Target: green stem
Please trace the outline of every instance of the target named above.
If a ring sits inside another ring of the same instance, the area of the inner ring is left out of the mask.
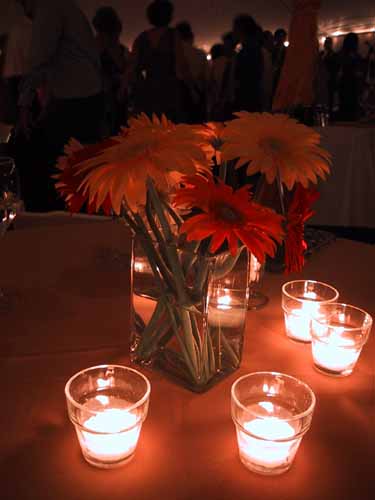
[[[228,340],[226,339],[225,334],[221,334],[221,340],[223,348],[226,352],[226,353],[232,362],[234,367],[238,367],[239,365],[239,359],[237,355],[230,344]]]
[[[226,161],[222,162],[219,168],[219,178],[225,183],[226,183],[227,175],[227,168],[228,166]]]
[[[160,200],[154,185],[153,181],[149,178],[147,182],[148,190],[153,207],[160,222],[166,243],[165,250],[167,256],[170,269],[173,275],[176,287],[178,299],[180,305],[185,305],[189,303],[189,298],[184,287],[185,277],[179,260],[174,237],[161,205]]]
[[[281,210],[281,214],[285,217],[286,216],[286,212],[284,198],[284,189],[283,185],[279,168],[277,170],[277,176],[276,181],[279,198]]]
[[[159,245],[159,250],[162,258],[164,262],[168,262],[168,259],[165,250],[165,242],[161,233],[155,222],[152,212],[152,207],[151,203],[150,198],[151,197],[147,196],[146,210],[146,214],[147,220],[154,235],[156,240]]]
[[[155,274],[159,276],[161,275],[165,283],[172,292],[176,289],[174,285],[168,269],[159,255],[152,240],[146,227],[140,215],[138,214],[134,214],[134,218],[138,224],[142,237],[142,241],[145,251],[147,252],[149,261]],[[160,289],[164,290],[165,286]]]
[[[163,200],[162,199],[162,203],[165,208],[176,224],[179,229],[183,223],[183,219],[173,210],[169,203]]]
[[[180,335],[178,326],[173,308],[167,301],[166,305],[170,315],[172,327],[174,331],[177,340],[180,346],[183,357],[188,368],[193,378],[194,382],[199,383],[199,377],[197,364],[193,360],[190,356],[190,354],[187,349],[184,342]]]
[[[178,312],[181,322],[182,329],[184,334],[183,339],[190,356],[193,365],[196,371],[197,375],[200,373],[199,366],[199,354],[197,354],[198,347],[194,337],[192,325],[189,312],[183,308],[179,308]]]

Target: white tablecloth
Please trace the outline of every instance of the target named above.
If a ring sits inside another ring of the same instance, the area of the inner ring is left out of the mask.
[[[330,127],[317,129],[322,135],[322,145],[332,154],[333,160],[331,174],[326,182],[318,184],[321,196],[315,206],[316,216],[311,220],[311,224],[350,227],[364,227],[375,228],[375,128],[367,128],[343,126],[328,126]]]

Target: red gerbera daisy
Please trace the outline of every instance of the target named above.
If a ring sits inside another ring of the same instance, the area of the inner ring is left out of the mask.
[[[79,212],[86,203],[87,205],[87,213],[95,213],[97,207],[96,198],[89,204],[89,192],[81,185],[89,170],[82,170],[78,168],[81,163],[100,153],[107,148],[109,148],[116,144],[113,140],[109,139],[98,144],[92,145],[84,146],[72,138],[65,148],[65,155],[60,158],[57,165],[60,172],[53,177],[57,179],[56,188],[65,201],[70,212],[75,213]],[[105,214],[110,215],[112,207],[110,198],[108,194],[101,206]]]
[[[304,253],[307,248],[306,242],[304,240],[304,226],[306,221],[313,216],[315,212],[311,208],[312,204],[319,198],[319,194],[316,189],[312,188],[307,189],[300,184],[298,184],[287,213],[287,234],[285,242],[285,257],[286,273],[299,272],[302,270],[304,263]]]
[[[191,176],[183,179],[185,186],[176,193],[174,203],[179,206],[184,205],[200,209],[203,213],[193,216],[182,224],[181,232],[187,234],[188,240],[202,240],[211,236],[210,251],[215,253],[226,240],[233,257],[237,254],[239,241],[248,247],[249,251],[253,253],[260,263],[264,262],[266,254],[274,256],[276,249],[276,242],[280,243],[283,236],[282,222],[283,218],[271,210],[251,201],[250,198],[249,185],[235,191],[229,186],[220,181],[216,184],[212,179],[208,179],[201,176]]]

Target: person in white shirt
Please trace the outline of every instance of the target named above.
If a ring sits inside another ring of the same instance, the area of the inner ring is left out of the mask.
[[[20,115],[15,142],[15,150],[17,150],[17,137],[29,141],[30,151],[27,160],[28,166],[19,170],[28,178],[24,181],[26,209],[43,211],[63,207],[62,201],[58,200],[51,176],[55,172],[54,168],[58,158],[63,152],[64,146],[72,136],[83,143],[95,143],[100,139],[102,118],[104,110],[99,52],[89,22],[74,0],[14,0],[23,7],[25,13],[32,21],[32,35],[29,71],[22,86],[19,99]],[[32,123],[31,107],[36,93],[39,88],[43,89],[43,100],[45,107],[37,123]]]

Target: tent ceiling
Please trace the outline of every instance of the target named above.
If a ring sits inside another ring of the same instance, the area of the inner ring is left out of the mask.
[[[190,20],[200,42],[210,42],[215,40],[226,30],[230,29],[231,21],[235,14],[247,12],[253,15],[265,28],[272,29],[282,26],[288,27],[289,23],[292,0],[174,0],[177,20],[186,19]],[[320,33],[329,34],[338,31],[348,32],[352,29],[359,31],[365,30],[375,27],[375,0],[322,0],[322,6],[320,16]],[[144,15],[145,8],[150,0],[77,0],[90,17],[98,6],[105,5],[111,5],[118,10],[124,21],[124,40],[130,42],[139,32],[147,27]],[[17,9],[14,4],[14,0],[0,0],[0,33],[8,30],[16,14]],[[50,0],[56,2],[65,0]]]

